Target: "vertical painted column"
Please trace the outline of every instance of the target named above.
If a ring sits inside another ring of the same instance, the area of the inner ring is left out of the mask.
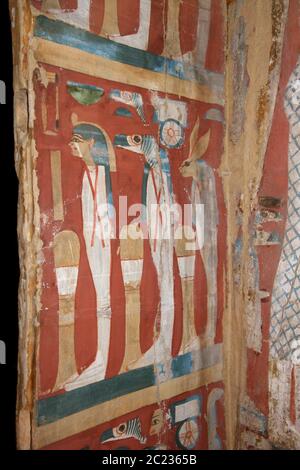
[[[181,280],[183,303],[183,329],[182,340],[180,350],[182,354],[191,350],[192,349],[200,349],[200,344],[195,327],[194,308],[194,285],[195,263],[195,250],[188,249],[192,241],[185,237],[185,227],[183,227],[182,239],[175,239],[175,250],[176,252]]]
[[[128,232],[127,237],[123,238],[121,233],[120,244],[120,252],[122,272],[125,288],[126,307],[125,332],[125,352],[121,370],[125,371],[129,369],[132,364],[142,357],[140,343],[140,288],[143,266],[143,241],[142,237],[132,238]],[[137,225],[131,225],[129,229],[134,230],[138,233]],[[125,226],[126,232],[129,227]]]
[[[210,27],[211,13],[211,0],[199,0],[199,4],[198,25],[196,47],[194,52],[194,56],[195,64],[199,67],[205,69],[206,56],[208,45]]]
[[[61,179],[61,155],[60,151],[51,151],[51,166],[52,188],[53,207],[54,217],[55,222],[59,220],[64,220],[64,214],[63,201]]]
[[[173,57],[179,57],[183,54],[181,52],[180,39],[179,26],[180,6],[181,0],[169,0],[168,3],[167,21],[166,30],[165,43],[163,53],[163,55]]]
[[[112,35],[112,36],[120,34],[119,30],[118,21],[118,17],[117,0],[105,0],[105,5],[103,22],[101,32],[102,35],[108,35],[106,36]]]
[[[56,388],[63,386],[67,380],[77,375],[77,370],[76,366],[74,340],[75,302],[75,296],[77,284],[79,262],[80,256],[80,244],[77,234],[71,231],[62,231],[55,236],[53,249],[54,253],[55,269],[59,299],[59,362],[56,383]]]

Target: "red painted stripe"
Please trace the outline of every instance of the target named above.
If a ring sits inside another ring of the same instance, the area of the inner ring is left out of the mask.
[[[69,10],[76,10],[78,7],[78,0],[59,0],[60,5],[62,9]]]
[[[140,290],[141,312],[141,326],[140,341],[142,354],[144,353],[153,345],[154,329],[155,322],[158,321],[157,313],[159,302],[159,289],[156,271],[152,257],[149,240],[145,240],[144,245],[144,256],[143,271]]]
[[[138,31],[139,27],[140,0],[118,0],[118,21],[120,34],[123,36],[127,35],[134,34]]]
[[[206,68],[209,70],[222,73],[224,72],[224,25],[224,20],[222,10],[219,0],[212,0],[211,7],[211,19],[209,39],[207,52],[206,63]]]
[[[151,9],[150,26],[149,35],[148,50],[153,53],[160,55],[162,53],[164,46],[164,22],[166,25],[167,19],[167,5],[164,8],[164,4],[168,4],[167,3],[167,0],[152,0]]]
[[[32,5],[36,8],[40,10],[41,10],[42,4],[42,0],[31,0]]]
[[[61,9],[66,10],[76,10],[78,7],[78,0],[59,0],[59,2]],[[38,9],[41,10],[43,2],[43,0],[31,0],[32,5]]]
[[[207,283],[205,270],[201,253],[198,249],[196,252],[195,267],[194,295],[195,319],[195,323],[196,331],[198,335],[205,333],[205,329],[207,324]]]
[[[174,251],[173,264],[174,290],[174,329],[172,345],[172,356],[177,356],[180,350],[182,340],[183,328],[183,304],[182,287],[177,258]]]
[[[125,314],[126,306],[125,292],[122,274],[120,257],[118,253],[119,244],[119,240],[112,239],[111,242],[112,264],[111,271],[111,305],[112,313],[111,326],[110,343],[108,365],[106,373],[106,378],[110,378],[118,374],[122,365],[125,349],[125,338],[126,318]]]
[[[105,4],[104,0],[91,0],[90,7],[90,16],[89,20],[90,24],[90,31],[94,33],[95,34],[100,34],[104,17],[104,12]]]
[[[182,54],[189,52],[194,50],[196,46],[197,30],[198,16],[198,0],[183,0],[180,6],[180,17],[179,21],[180,35],[180,41]]]
[[[295,424],[296,422],[296,415],[295,396],[295,369],[293,366],[291,373],[291,382],[290,401],[290,418],[292,423]]]

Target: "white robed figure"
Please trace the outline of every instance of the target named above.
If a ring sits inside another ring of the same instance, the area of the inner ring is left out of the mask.
[[[65,386],[65,390],[70,390],[90,384],[104,379],[107,367],[110,340],[111,316],[110,282],[111,266],[111,239],[113,227],[111,221],[113,214],[113,205],[110,174],[110,153],[114,155],[112,146],[106,133],[95,125],[83,123],[75,126],[70,144],[72,155],[83,159],[85,166],[85,171],[83,176],[81,197],[82,205],[83,231],[87,255],[96,292],[97,308],[97,353],[94,361],[79,375]]]
[[[174,318],[174,290],[173,267],[173,257],[174,245],[170,214],[173,201],[173,194],[168,155],[163,149],[159,148],[155,138],[150,135],[136,135],[130,136],[120,134],[115,137],[114,145],[144,156],[144,174],[142,188],[142,202],[144,210],[143,218],[147,226],[151,252],[157,275],[160,294],[160,333],[156,334],[157,328],[155,328],[153,345],[131,368],[143,367],[158,362],[164,363],[171,359]]]
[[[200,126],[198,118],[190,137],[190,146],[189,157],[184,161],[180,167],[180,172],[184,178],[193,178],[190,198],[193,209],[193,217],[196,228],[198,224],[197,219],[196,208],[203,205],[204,227],[203,240],[199,239],[198,232],[198,228],[196,229],[197,239],[205,271],[207,283],[207,322],[205,332],[201,339],[201,348],[207,346],[214,344],[216,334],[217,320],[217,303],[218,299],[217,284],[218,254],[218,242],[217,238],[219,219],[216,186],[214,171],[202,158],[207,151],[210,140],[210,130],[200,138],[198,136]],[[192,348],[197,347],[197,338]]]

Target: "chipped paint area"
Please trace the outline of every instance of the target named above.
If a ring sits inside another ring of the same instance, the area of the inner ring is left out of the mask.
[[[279,249],[281,241],[277,227],[261,221],[258,227],[255,212],[263,209],[258,200],[261,182],[264,178],[265,170],[264,166],[279,84],[282,48],[289,2],[250,2],[241,1],[227,2],[228,33],[227,58],[226,66],[227,70],[226,100],[227,106],[226,123],[227,129],[225,150],[222,167],[222,173],[227,175],[223,180],[226,202],[228,210],[228,224],[227,253],[229,270],[226,288],[228,306],[224,318],[225,378],[225,402],[231,403],[230,408],[225,406],[228,444],[229,448],[251,448],[270,447],[267,443],[268,436],[254,438],[258,430],[245,429],[241,421],[250,420],[251,413],[248,409],[248,419],[242,401],[248,396],[256,409],[268,419],[267,390],[268,361],[267,356],[269,338],[266,329],[267,318],[265,314],[269,304],[272,287],[266,280],[266,275],[261,263],[266,249],[272,250]],[[243,33],[241,57],[241,75],[236,77],[236,55],[232,55],[232,41],[238,41],[238,31]],[[235,82],[243,83],[243,103],[235,95]],[[232,140],[232,126],[236,121],[239,138]],[[257,377],[262,368],[262,382],[258,384]],[[262,196],[272,196],[273,192],[260,194]],[[281,211],[269,206],[276,213]],[[240,123],[236,118],[237,113],[240,117]]]
[[[248,47],[246,43],[245,30],[245,18],[241,15],[237,22],[237,27],[232,39],[231,50],[231,54],[234,65],[233,74],[234,79],[233,88],[233,106],[235,110],[230,130],[230,137],[233,143],[237,143],[242,135],[244,129],[245,113],[245,101],[249,84],[249,77],[247,69],[248,51]]]

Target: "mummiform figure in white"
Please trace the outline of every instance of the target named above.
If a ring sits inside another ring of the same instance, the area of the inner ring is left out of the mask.
[[[111,168],[110,162],[112,155],[114,159],[114,152],[109,139],[105,132],[95,125],[82,123],[75,126],[73,130],[73,135],[69,144],[73,156],[84,159],[85,171],[83,176],[81,197],[82,203],[83,231],[87,255],[96,292],[97,306],[97,351],[95,360],[79,375],[64,386],[67,391],[93,383],[104,379],[107,367],[110,340],[111,316],[110,282],[111,264],[111,239],[113,227],[111,223],[113,206],[110,173]]]
[[[144,211],[142,218],[147,225],[149,241],[153,260],[157,275],[160,294],[160,310],[161,314],[159,335],[155,323],[154,341],[152,347],[137,361],[131,367],[132,369],[149,365],[155,363],[165,363],[171,359],[174,319],[174,291],[173,268],[173,254],[174,248],[172,223],[170,217],[166,217],[173,202],[173,194],[169,161],[167,152],[158,146],[155,138],[150,135],[126,135],[120,134],[115,136],[114,145],[136,154],[144,156],[144,173],[142,187],[142,203]]]
[[[190,137],[190,148],[189,157],[184,161],[180,167],[180,171],[183,177],[193,179],[190,198],[194,212],[197,207],[203,207],[204,227],[203,240],[198,240],[199,247],[204,266],[207,282],[207,322],[205,332],[201,338],[195,338],[195,343],[191,345],[191,349],[197,349],[200,339],[201,348],[211,346],[214,342],[216,333],[217,317],[217,303],[218,297],[217,284],[218,251],[217,238],[217,234],[219,219],[215,178],[214,171],[202,158],[207,151],[210,140],[210,130],[200,138],[198,137],[200,126],[198,118]],[[198,217],[194,214],[194,221]],[[198,234],[198,229],[195,233]]]

